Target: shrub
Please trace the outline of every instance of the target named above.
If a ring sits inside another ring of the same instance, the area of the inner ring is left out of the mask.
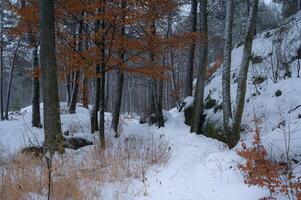
[[[282,162],[277,162],[269,159],[267,151],[261,143],[260,138],[260,127],[261,121],[257,119],[254,120],[256,126],[254,140],[252,146],[248,147],[244,142],[242,145],[242,149],[237,152],[241,157],[245,159],[245,163],[240,165],[239,164],[239,168],[245,175],[245,183],[251,185],[256,185],[264,188],[268,188],[272,196],[274,194],[280,193],[284,194],[288,199],[296,200],[300,200],[301,194],[301,177],[296,177],[288,163]],[[265,199],[272,198],[270,197],[264,198]]]
[[[205,109],[210,109],[214,108],[214,107],[216,104],[216,100],[211,98],[209,98],[206,102],[204,106]]]
[[[155,136],[149,133],[149,136],[143,136],[131,135],[126,137],[122,136],[117,139],[112,136],[107,138],[107,144],[106,149],[102,149],[97,146],[91,146],[80,150],[80,153],[72,151],[68,151],[62,156],[54,155],[51,168],[52,174],[52,199],[71,199],[75,200],[102,199],[103,195],[103,190],[112,184],[115,186],[110,191],[113,199],[129,199],[127,196],[133,193],[140,192],[144,189],[144,193],[147,194],[146,189],[137,187],[136,181],[134,187],[131,186],[131,179],[138,179],[146,188],[146,174],[147,170],[154,166],[164,167],[169,163],[171,152],[171,148],[163,136]],[[43,199],[47,197],[48,179],[48,169],[46,164],[45,157],[35,157],[32,148],[22,152],[18,155],[12,161],[0,166],[0,199],[13,200],[18,199],[36,199],[40,196]]]
[[[214,124],[209,122],[207,122],[204,127],[205,130],[203,131],[208,135],[206,136],[214,139],[216,139],[222,142],[227,143],[227,139],[225,135],[223,134],[219,128],[216,128]]]

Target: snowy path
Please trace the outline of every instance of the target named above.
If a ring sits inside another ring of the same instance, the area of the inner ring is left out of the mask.
[[[172,145],[172,158],[171,162],[166,168],[159,172],[152,172],[147,175],[148,180],[147,195],[142,199],[161,200],[235,200],[252,200],[261,198],[268,195],[267,191],[254,187],[249,187],[243,184],[243,180],[240,172],[234,170],[240,159],[234,151],[228,151],[224,144],[214,140],[202,136],[198,136],[194,134],[189,134],[189,128],[183,124],[181,116],[173,112],[174,119],[168,121],[163,132]],[[136,198],[141,199],[142,197]]]
[[[254,187],[249,187],[243,183],[243,178],[240,172],[236,168],[238,164],[241,160],[235,152],[227,150],[224,144],[215,140],[199,135],[189,134],[189,127],[183,124],[183,113],[179,113],[175,110],[170,111],[166,127],[158,130],[155,126],[151,127],[147,125],[140,125],[137,119],[127,119],[125,123],[124,131],[129,134],[163,134],[171,146],[172,150],[171,160],[169,164],[166,168],[162,169],[155,168],[147,173],[145,187],[137,180],[137,189],[141,191],[137,194],[129,194],[127,200],[204,200],[256,200],[268,195],[268,191]],[[43,140],[42,130],[34,129],[36,135],[32,136],[30,131],[25,129],[30,123],[30,115],[28,112],[23,119],[6,122],[0,122],[0,132],[6,134],[0,134],[1,147],[7,152],[12,153],[19,149],[30,144],[33,140],[38,139],[41,143]],[[62,115],[63,127],[68,127],[68,123],[78,120],[74,116],[68,115]],[[88,118],[88,112],[80,112],[77,116],[83,121]]]

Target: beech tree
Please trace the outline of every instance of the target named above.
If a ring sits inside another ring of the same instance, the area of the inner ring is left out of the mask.
[[[20,45],[20,41],[21,43],[20,38],[17,44],[16,49],[14,51],[12,63],[11,69],[9,77],[9,81],[7,90],[6,99],[5,117],[6,120],[9,120],[8,113],[9,113],[9,109],[10,101],[11,91],[13,75],[14,72],[17,59],[19,47]]]
[[[0,12],[0,21],[1,19],[0,28],[0,40],[1,44],[0,49],[0,120],[4,120],[4,106],[3,88],[3,71],[4,66],[3,57],[4,39],[4,6],[4,2],[1,3]]]
[[[52,0],[40,0],[40,33],[41,37],[40,54],[40,60],[42,72],[42,77],[43,99],[44,104],[43,108],[44,112],[44,123],[45,145],[46,150],[51,153],[55,151],[64,152],[63,139],[61,127],[60,114],[58,91],[57,68],[56,59],[55,28],[54,1]]]
[[[186,75],[185,92],[185,96],[192,96],[193,84],[194,63],[195,61],[195,51],[196,45],[195,40],[194,40],[191,45],[188,58],[188,62]],[[196,33],[197,29],[197,15],[198,1],[196,0],[191,0],[191,16],[192,20],[191,21],[192,27],[191,31],[192,33]]]
[[[199,63],[197,79],[197,83],[195,91],[195,95],[193,109],[193,115],[192,119],[191,132],[196,132],[197,134],[201,134],[202,132],[202,128],[203,124],[205,121],[203,113],[204,92],[206,79],[206,75],[208,58],[208,35],[207,8],[208,3],[207,0],[201,0],[200,3],[200,12],[199,10],[200,18],[200,34],[202,35],[202,39],[200,43],[199,51],[200,51]]]
[[[235,147],[238,142],[239,142],[240,138],[241,126],[241,122],[244,108],[246,91],[246,87],[250,62],[252,54],[252,50],[254,34],[254,30],[256,25],[256,21],[258,9],[259,0],[253,0],[252,3],[248,20],[247,28],[245,36],[244,44],[243,53],[240,72],[239,71],[237,90],[236,103],[236,107],[234,111],[234,115],[233,122],[231,129],[231,134],[228,135],[228,146],[231,148]]]
[[[226,19],[225,30],[225,39],[223,65],[222,85],[223,93],[223,128],[225,134],[228,135],[230,134],[229,126],[230,120],[231,117],[232,119],[231,98],[231,94],[230,90],[231,82],[230,83],[231,77],[231,63],[232,41],[232,37],[233,21],[234,1],[232,0],[228,0],[227,3]]]
[[[113,129],[116,137],[118,137],[120,133],[118,133],[118,128],[120,115],[122,98],[124,81],[124,73],[122,70],[122,65],[121,65],[118,70],[117,73],[117,81],[116,96],[115,98],[112,116],[111,128]],[[122,15],[120,16],[123,24],[120,27],[120,35],[121,37],[125,37],[125,26],[124,22],[126,15],[126,1],[124,0],[121,3]],[[125,52],[124,48],[120,48],[119,57],[121,62],[124,62],[125,58]],[[124,46],[123,44],[122,47]]]

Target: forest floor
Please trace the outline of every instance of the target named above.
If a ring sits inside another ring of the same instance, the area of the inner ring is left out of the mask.
[[[189,127],[184,124],[183,113],[179,113],[176,109],[166,112],[167,122],[164,128],[158,129],[154,126],[149,127],[147,124],[139,124],[138,117],[123,116],[122,123],[122,132],[128,137],[132,135],[137,135],[148,138],[151,135],[162,137],[167,141],[171,150],[171,154],[167,165],[161,166],[152,166],[145,174],[144,181],[138,179],[132,180],[126,195],[124,193],[122,199],[144,199],[159,200],[163,199],[176,200],[207,200],[217,199],[241,200],[243,194],[243,199],[248,200],[258,199],[268,195],[268,191],[255,187],[250,187],[244,183],[243,175],[237,168],[238,164],[243,160],[237,155],[236,150],[229,151],[225,144],[218,141],[201,135],[197,135],[189,133]],[[32,145],[42,144],[43,140],[43,133],[41,129],[31,128],[30,123],[31,114],[30,107],[20,111],[24,114],[18,116],[14,115],[12,120],[5,122],[0,122],[0,139],[2,151],[1,156],[6,158],[12,156],[24,147]],[[63,131],[70,130],[74,135],[86,138],[93,141],[95,136],[90,135],[88,131],[89,113],[86,109],[79,107],[76,115],[62,114]],[[105,186],[105,190],[112,191],[119,185],[110,184]],[[104,195],[104,199],[112,199],[112,195]],[[110,114],[107,113],[107,120],[110,121]],[[104,191],[101,193],[110,193]]]

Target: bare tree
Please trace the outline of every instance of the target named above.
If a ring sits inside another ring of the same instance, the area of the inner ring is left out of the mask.
[[[4,120],[4,116],[3,111],[4,113],[3,98],[3,80],[4,64],[3,59],[4,59],[3,55],[4,41],[4,12],[4,4],[3,2],[1,3],[0,18],[1,22],[0,27],[0,40],[1,44],[0,49],[0,120]]]
[[[204,95],[204,91],[206,79],[206,75],[208,58],[208,31],[207,14],[208,16],[207,9],[207,4],[208,4],[207,0],[201,0],[200,3],[200,32],[202,35],[203,40],[201,41],[200,46],[200,58],[197,79],[197,83],[195,91],[195,96],[193,108],[193,116],[192,121],[191,132],[196,132],[197,134],[201,134],[202,132],[202,126],[204,122],[203,109]]]
[[[119,121],[121,106],[123,90],[124,80],[124,74],[122,70],[123,69],[118,69],[117,76],[117,82],[116,95],[114,103],[113,111],[112,116],[112,120],[111,127],[114,131],[115,132],[115,136],[118,137],[119,136],[118,129]],[[123,49],[120,49],[119,58],[122,62],[125,60],[125,53]],[[125,36],[125,27],[123,24],[120,29],[120,33],[122,37]],[[123,10],[125,10],[126,6],[126,2],[127,1],[123,0],[121,4],[122,11]],[[125,14],[122,15],[122,20],[126,19],[125,18]]]
[[[223,68],[222,82],[223,96],[223,128],[226,135],[230,135],[229,124],[230,118],[232,118],[231,101],[230,85],[232,84],[230,83],[231,75],[230,77],[231,71],[231,63],[232,41],[232,36],[233,20],[233,16],[234,4],[233,0],[228,0],[227,3],[226,19],[225,30],[225,45],[224,49]]]
[[[102,148],[105,148],[105,92],[106,72],[106,33],[104,33],[105,27],[106,27],[106,23],[104,19],[101,24],[101,28],[102,30],[99,47],[100,49],[100,63],[101,61],[100,68],[100,96],[99,113],[100,111],[99,120],[99,132],[100,144]],[[104,9],[103,12],[105,12]]]
[[[77,69],[74,75],[74,82],[72,90],[70,103],[69,108],[69,112],[70,114],[74,114],[76,111],[76,107],[78,99],[79,88],[80,76],[80,71],[81,70]],[[83,46],[82,37],[84,21],[83,22],[84,13],[82,12],[79,16],[78,33],[78,38],[77,51],[80,52],[83,50]]]
[[[186,77],[185,92],[185,96],[192,96],[193,84],[194,63],[195,61],[195,50],[196,46],[195,39],[194,39],[191,45],[189,54],[188,59],[188,63]],[[196,0],[191,0],[191,8],[192,26],[192,33],[196,33],[197,29],[197,15],[198,1]]]
[[[9,79],[8,87],[7,89],[6,102],[5,119],[8,120],[8,116],[10,100],[11,90],[13,75],[15,67],[18,54],[18,50],[20,45],[20,41],[22,40],[19,40],[17,44],[16,48],[14,52],[12,63]]]
[[[232,129],[232,133],[228,136],[228,146],[231,148],[235,147],[239,140],[240,140],[241,122],[244,109],[245,98],[248,73],[249,66],[251,58],[253,42],[254,34],[254,30],[256,25],[256,21],[258,9],[259,0],[253,0],[248,21],[248,23],[245,37],[241,67],[239,74],[238,81],[236,101],[236,109],[234,113],[234,117]]]

